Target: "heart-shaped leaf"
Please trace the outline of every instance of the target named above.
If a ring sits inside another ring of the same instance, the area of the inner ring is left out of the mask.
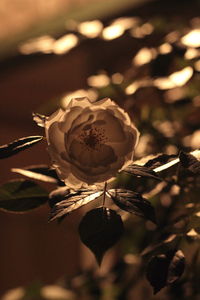
[[[8,158],[9,157],[18,153],[19,152],[24,150],[30,147],[39,142],[43,139],[43,136],[31,136],[27,137],[21,138],[10,143],[5,145],[0,146],[0,159]]]
[[[115,204],[123,210],[127,211],[136,215],[152,221],[152,222],[156,223],[156,221],[155,212],[153,207],[149,201],[142,197],[143,196],[139,193],[134,192],[130,190],[122,189],[110,189],[112,190],[108,190],[107,195],[112,198]]]
[[[36,166],[29,166],[25,168],[21,169],[22,168],[12,168],[11,171],[33,179],[45,182],[54,183],[58,183],[59,181],[55,170],[53,169],[49,169],[48,166],[44,165],[38,165]]]
[[[146,274],[147,279],[150,283],[154,290],[154,294],[155,294],[161,290],[162,288],[166,286],[167,282],[167,274],[169,265],[169,261],[165,254],[160,254],[158,255],[153,257],[149,262],[147,267]]]
[[[164,287],[173,283],[180,278],[184,271],[185,264],[185,260],[184,255],[181,250],[177,250],[179,251],[168,251],[167,253],[154,256],[148,263],[146,275],[148,280],[152,286],[154,290],[154,295],[158,292]]]
[[[101,207],[96,209],[90,210],[83,218],[80,223],[79,228],[79,232],[81,240],[94,254],[99,264],[100,265],[105,252],[117,243],[123,233],[124,229],[122,220],[120,216],[115,211],[105,207]]]
[[[6,210],[16,212],[22,212],[36,208],[41,205],[48,201],[48,193],[41,187],[35,183],[31,181],[20,179],[22,180],[16,180],[10,181],[6,183],[2,186],[0,188],[0,208]]]
[[[123,171],[134,176],[138,176],[152,178],[158,180],[162,180],[154,171],[147,167],[139,165],[134,164],[130,164],[132,165],[127,166]]]
[[[95,199],[99,197],[103,194],[103,191],[87,190],[77,190],[79,191],[72,192],[67,194],[67,191],[64,191],[64,200],[58,202],[52,207],[50,221],[54,220],[62,217],[67,215],[77,209],[87,204]],[[54,197],[58,198],[58,193],[51,193],[50,196],[50,200],[53,200]],[[63,193],[63,191],[60,192]]]

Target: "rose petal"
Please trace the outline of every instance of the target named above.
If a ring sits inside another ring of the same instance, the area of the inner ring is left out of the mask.
[[[48,130],[48,136],[47,134],[48,140],[48,142],[55,151],[60,152],[66,151],[64,143],[64,134],[59,128],[59,123],[57,122],[55,122],[51,124]]]
[[[139,133],[135,126],[131,122],[130,117],[109,98],[105,98],[99,101],[93,102],[86,98],[74,98],[69,101],[65,111],[60,110],[50,116],[45,123],[45,126],[49,152],[59,177],[71,188],[77,188],[91,186],[95,184],[102,185],[104,181],[108,181],[113,180],[117,172],[125,167],[131,161],[135,147],[138,141]]]

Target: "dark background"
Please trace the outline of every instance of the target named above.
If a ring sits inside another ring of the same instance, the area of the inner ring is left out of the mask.
[[[38,54],[23,56],[18,53],[2,58],[0,64],[0,143],[4,144],[20,137],[32,135],[43,135],[43,129],[36,126],[32,119],[32,112],[51,112],[52,107],[48,107],[47,102],[54,103],[54,99],[69,91],[86,87],[86,78],[100,69],[104,69],[111,73],[125,70],[133,56],[142,45],[142,41],[135,41],[126,35],[109,43],[98,39],[84,41],[78,46],[65,55],[59,56],[51,54],[46,55]],[[0,292],[21,285],[25,285],[37,280],[45,282],[53,282],[64,274],[70,276],[78,271],[81,267],[82,263],[80,243],[77,234],[76,214],[59,226],[55,223],[48,223],[48,214],[49,208],[46,206],[29,213],[20,215],[0,211]],[[147,20],[154,16],[164,17],[177,22],[177,28],[183,21],[186,25],[191,18],[199,16],[199,1],[154,1],[138,7],[134,7],[103,19],[105,24],[117,16],[140,16],[143,20]],[[45,142],[43,142],[30,149],[11,158],[1,161],[1,183],[18,176],[10,172],[11,167],[21,167],[34,164],[49,163]],[[154,37],[150,42],[155,44],[158,37]],[[62,35],[61,31],[58,35]]]

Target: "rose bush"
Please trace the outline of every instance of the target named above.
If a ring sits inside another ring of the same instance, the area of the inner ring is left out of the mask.
[[[124,111],[108,98],[96,102],[92,102],[87,98],[75,98],[70,100],[65,110],[59,109],[45,120],[45,126],[48,148],[53,164],[60,178],[71,188],[81,188],[96,184],[97,185],[109,180],[116,176],[116,172],[127,166],[132,159],[134,151],[138,141],[139,133],[137,129],[132,123],[129,116]]]

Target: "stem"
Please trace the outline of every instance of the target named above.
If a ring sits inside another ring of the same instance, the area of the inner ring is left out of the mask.
[[[106,192],[107,185],[107,182],[106,181],[104,187],[103,200],[102,205],[104,208],[105,204]]]

